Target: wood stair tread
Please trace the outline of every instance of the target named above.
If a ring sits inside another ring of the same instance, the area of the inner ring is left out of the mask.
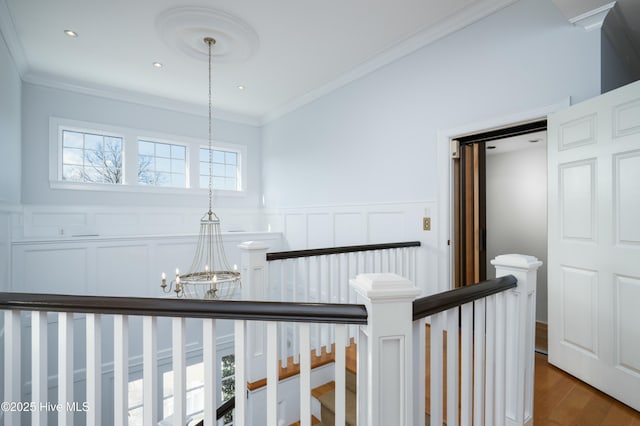
[[[311,419],[311,425],[314,426],[322,426],[322,424],[320,420],[314,416],[312,414]],[[290,426],[300,426],[302,422],[298,421],[296,422],[291,424]]]

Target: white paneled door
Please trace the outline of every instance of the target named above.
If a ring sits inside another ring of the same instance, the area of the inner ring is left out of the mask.
[[[549,249],[548,254],[549,362],[632,407],[640,411],[640,81],[548,116]]]

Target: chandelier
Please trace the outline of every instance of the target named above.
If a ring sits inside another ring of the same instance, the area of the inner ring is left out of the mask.
[[[208,78],[209,82],[208,101],[208,147],[209,151],[208,212],[201,218],[198,242],[193,261],[188,271],[182,274],[176,268],[175,277],[167,284],[167,276],[163,271],[161,287],[165,293],[175,292],[177,297],[181,297],[201,299],[227,299],[234,296],[241,283],[236,264],[230,269],[222,241],[220,220],[212,210],[213,180],[212,120],[212,104],[211,53],[212,47],[216,42],[214,38],[205,37],[204,41],[208,47],[208,55],[209,69]]]

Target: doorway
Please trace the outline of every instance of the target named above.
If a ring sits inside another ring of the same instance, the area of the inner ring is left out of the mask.
[[[546,138],[546,120],[539,120],[457,138],[458,155],[452,155],[453,185],[453,255],[454,259],[453,280],[455,287],[465,286],[495,277],[495,270],[489,262],[499,254],[517,253],[535,256],[546,264],[547,248],[547,177]],[[547,295],[546,266],[538,272],[536,319],[543,323],[547,323]]]

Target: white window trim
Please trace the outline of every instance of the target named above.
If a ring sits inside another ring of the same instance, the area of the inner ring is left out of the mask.
[[[192,195],[207,192],[209,188],[199,188],[199,157],[199,151],[201,147],[208,148],[208,141],[194,138],[155,132],[147,130],[115,126],[97,123],[74,120],[51,116],[49,120],[49,187],[53,189],[158,194],[185,195]],[[62,130],[76,131],[86,133],[101,133],[123,138],[123,184],[79,182],[62,181]],[[153,142],[168,143],[187,147],[186,181],[189,186],[184,188],[141,185],[137,182],[138,140],[147,140]],[[246,161],[247,151],[245,146],[237,144],[213,140],[211,148],[238,152],[240,157],[241,178],[240,189],[236,191],[218,189],[214,189],[214,194],[226,197],[245,197],[247,189],[246,184],[247,178]]]
[[[239,145],[216,141],[211,145],[212,150],[235,152],[238,154],[238,165],[240,168],[239,189],[235,191],[231,190],[214,189],[214,192],[218,192],[222,194],[229,195],[236,193],[246,193],[246,179],[247,171],[245,165],[247,164],[246,157],[246,147]],[[198,186],[200,181],[199,159],[199,148],[198,150],[198,170],[196,171],[197,181]],[[209,149],[208,143],[199,147],[205,149]],[[208,188],[200,188],[198,189],[208,191]]]

